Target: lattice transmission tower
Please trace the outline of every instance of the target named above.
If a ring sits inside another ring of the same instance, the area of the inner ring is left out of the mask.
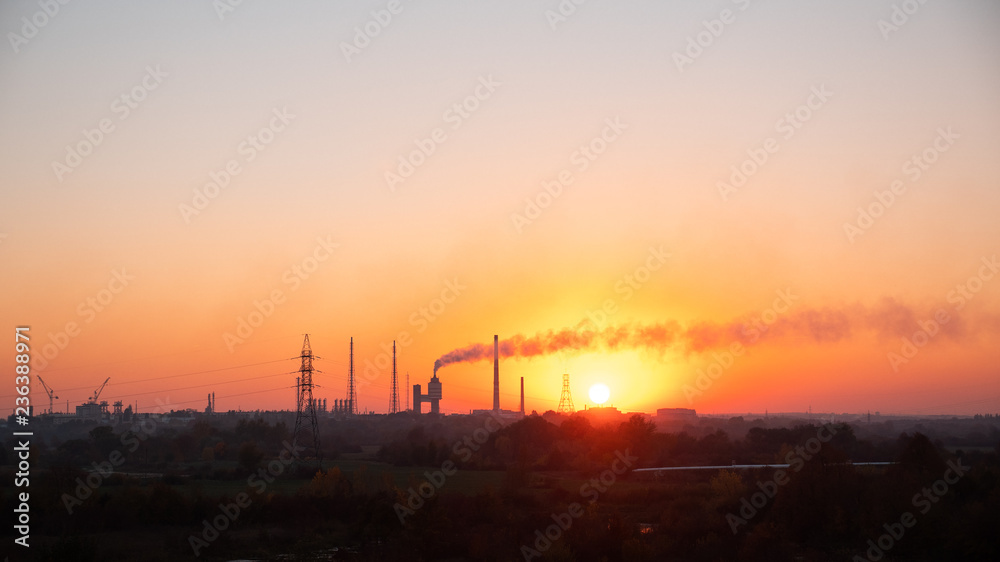
[[[313,395],[313,367],[312,363],[314,358],[311,348],[308,334],[306,333],[301,354],[301,365],[298,378],[297,409],[295,424],[293,434],[293,448],[299,444],[306,448],[306,459],[310,450],[314,458],[321,463],[321,452],[316,407]]]
[[[562,413],[571,413],[575,412],[570,389],[570,384],[569,379],[570,375],[567,373],[563,375],[563,383],[557,412]]]
[[[399,413],[398,379],[397,377],[396,356],[396,345],[394,340],[393,345],[393,366],[391,384],[391,392],[389,412],[391,414]]]
[[[353,336],[350,341],[349,381],[348,385],[347,408],[348,414],[355,415],[358,413],[357,406],[357,396],[355,378],[353,356]]]

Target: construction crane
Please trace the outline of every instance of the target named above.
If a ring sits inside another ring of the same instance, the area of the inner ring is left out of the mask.
[[[94,392],[93,396],[88,399],[88,404],[96,404],[99,397],[104,388],[110,380],[109,376]]]
[[[48,387],[48,386],[40,376],[36,376],[36,377],[49,397],[50,403],[49,414],[54,413],[54,399],[58,399],[59,397],[54,395],[54,391]]]

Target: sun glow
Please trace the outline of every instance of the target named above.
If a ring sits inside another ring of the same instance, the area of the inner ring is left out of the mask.
[[[609,387],[603,384],[595,384],[589,388],[589,396],[592,401],[597,404],[600,405],[604,404],[610,398],[610,392]]]

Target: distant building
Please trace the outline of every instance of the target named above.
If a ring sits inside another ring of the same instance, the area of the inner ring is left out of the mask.
[[[78,419],[99,422],[102,420],[103,416],[107,409],[107,401],[100,404],[92,402],[88,402],[77,406],[76,407],[76,416]]]
[[[470,415],[476,416],[485,415],[490,415],[508,421],[516,421],[526,417],[521,413],[522,412],[502,409],[498,410],[488,409],[475,409],[470,411]]]
[[[655,422],[659,425],[677,425],[696,422],[698,418],[695,410],[686,408],[661,408],[656,411]]]
[[[574,415],[578,415],[583,416],[589,419],[592,425],[601,426],[608,423],[615,424],[627,421],[629,416],[625,414],[613,406],[603,406],[591,408],[588,407],[582,410],[577,410]]]

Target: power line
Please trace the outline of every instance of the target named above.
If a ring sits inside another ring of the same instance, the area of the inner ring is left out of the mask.
[[[127,398],[152,394],[162,394],[172,392],[223,385],[275,377],[294,374],[294,371],[253,377],[248,377],[224,381],[217,381],[210,383],[180,387],[175,387],[151,391],[120,395],[114,395],[113,398]],[[68,403],[72,405],[82,404],[86,401],[77,401]],[[10,410],[13,411],[13,408],[3,408],[2,411]],[[198,403],[201,399],[192,401]]]
[[[223,398],[229,398],[277,391],[292,388],[289,386],[256,391],[249,391],[249,392],[220,396]],[[200,403],[204,401],[204,397],[198,399],[175,402],[171,402],[169,406],[193,403]],[[13,408],[2,408],[1,411],[13,411]],[[278,375],[268,375],[267,377],[276,376],[280,376]],[[291,373],[282,373],[279,375],[285,375]],[[231,382],[242,382],[239,380],[235,381],[228,381]],[[178,391],[183,389],[174,389]],[[259,377],[262,378],[267,378],[265,377]]]
[[[49,369],[45,369],[44,372],[51,373],[61,371],[87,369],[109,365],[140,361],[146,361],[150,359],[180,355],[188,355],[199,352],[215,350],[226,347],[222,345],[217,346],[195,348],[189,351],[164,353],[150,356],[131,358],[114,361],[69,367],[65,367]],[[289,335],[273,338],[265,340],[259,340],[255,343],[261,343],[285,339],[289,339]]]
[[[995,401],[1000,402],[1000,396],[996,396],[994,397],[970,401],[953,403],[912,409],[900,412],[899,414],[890,414],[893,415],[911,415],[917,413],[929,412],[946,408],[951,408],[963,406],[968,406],[982,404]],[[948,415],[947,413],[943,415]]]
[[[223,371],[262,365],[267,364],[287,361],[287,359],[281,359],[237,366],[200,371],[173,375],[169,375],[144,379],[128,380],[121,382],[116,381],[115,386],[175,378]],[[91,390],[91,386],[67,388],[60,388],[58,392],[67,392],[77,390]],[[0,398],[11,398],[19,395],[5,395]]]
[[[248,392],[229,395],[221,396],[223,398],[230,398],[263,393],[268,392],[273,392],[286,389],[291,387],[281,387],[277,388],[257,391],[252,391]],[[201,402],[205,399],[194,399],[196,400],[191,400],[176,402],[170,402],[169,406],[185,404],[190,403]]]
[[[227,384],[231,384],[235,383],[287,375],[293,374],[294,372],[276,373],[275,374],[224,381],[220,381],[198,385],[194,385],[185,387],[170,388],[161,390],[143,392],[121,395],[114,395],[114,398],[122,398],[153,394],[201,388],[210,387]]]

